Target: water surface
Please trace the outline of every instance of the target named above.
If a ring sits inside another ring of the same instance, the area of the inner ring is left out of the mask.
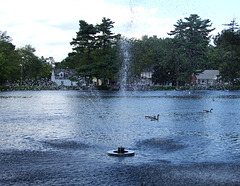
[[[217,184],[221,183],[228,184],[240,184],[239,172],[240,156],[240,141],[239,137],[240,125],[240,91],[188,91],[116,92],[97,91],[92,92],[76,91],[17,91],[15,92],[0,92],[0,103],[0,184],[34,184],[52,185],[61,184],[68,185],[88,184],[99,185],[153,184],[160,183],[165,184],[184,183]],[[106,151],[116,149],[119,145],[135,151],[135,157],[119,158],[107,156]],[[156,115],[160,115],[159,121],[153,121],[145,119],[145,115]],[[204,113],[203,109],[213,109],[212,113]]]

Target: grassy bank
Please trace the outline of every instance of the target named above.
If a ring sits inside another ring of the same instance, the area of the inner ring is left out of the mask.
[[[0,86],[0,91],[11,91],[26,90],[55,90],[59,89],[58,87],[54,86]]]
[[[148,89],[151,90],[156,90],[154,91],[159,90],[240,90],[240,85],[226,85],[222,86],[210,86],[206,87],[200,86],[152,86]]]
[[[151,86],[145,89],[140,89],[143,90],[158,91],[177,90],[181,91],[182,90],[240,90],[240,85],[227,85],[223,86],[212,86],[206,87],[188,86]],[[50,85],[46,86],[0,86],[0,91],[9,91],[28,90],[87,90],[87,88],[81,89],[79,87],[69,86],[71,87],[63,86]],[[98,90],[107,90],[110,88],[99,86],[101,87],[94,87]],[[93,88],[92,86],[91,88]]]

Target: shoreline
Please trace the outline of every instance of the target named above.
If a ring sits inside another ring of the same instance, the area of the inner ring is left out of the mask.
[[[225,86],[211,86],[207,87],[199,86],[153,86],[145,87],[137,88],[139,87],[133,88],[128,88],[127,91],[183,91],[190,90],[188,91],[197,90],[211,90],[215,91],[222,90],[240,90],[240,86],[238,85],[227,85]],[[30,90],[34,91],[45,90],[72,90],[85,91],[102,90],[119,91],[119,89],[108,88],[96,87],[84,87],[68,86],[70,87],[64,86],[10,86],[12,85],[6,86],[0,86],[0,92],[7,91],[23,91]]]

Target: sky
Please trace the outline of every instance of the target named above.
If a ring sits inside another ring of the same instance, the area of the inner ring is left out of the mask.
[[[132,38],[140,38],[145,35],[151,36],[155,35],[161,38],[170,37],[166,34],[175,29],[174,26],[179,19],[183,19],[191,14],[198,14],[202,20],[209,19],[215,29],[211,34],[214,35],[226,28],[223,24],[228,24],[236,17],[236,22],[240,24],[240,13],[239,9],[240,5],[240,0],[0,0],[0,31],[6,31],[8,36],[12,37],[12,43],[18,48],[26,45],[30,45],[36,49],[35,54],[39,57],[43,56],[44,58],[53,57],[57,63],[61,61],[73,50],[70,44],[71,40],[76,37],[76,33],[79,29],[79,20],[83,20],[92,25],[100,24],[103,17],[111,19],[114,23],[113,33]]]

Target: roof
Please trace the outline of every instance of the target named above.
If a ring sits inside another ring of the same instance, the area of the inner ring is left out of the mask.
[[[77,72],[73,69],[54,69],[54,74],[57,80],[58,79],[64,79],[62,78],[67,79],[75,74]]]
[[[201,73],[197,75],[196,74],[197,79],[205,79],[212,80],[216,80],[220,74],[219,71],[220,70],[206,70]]]

